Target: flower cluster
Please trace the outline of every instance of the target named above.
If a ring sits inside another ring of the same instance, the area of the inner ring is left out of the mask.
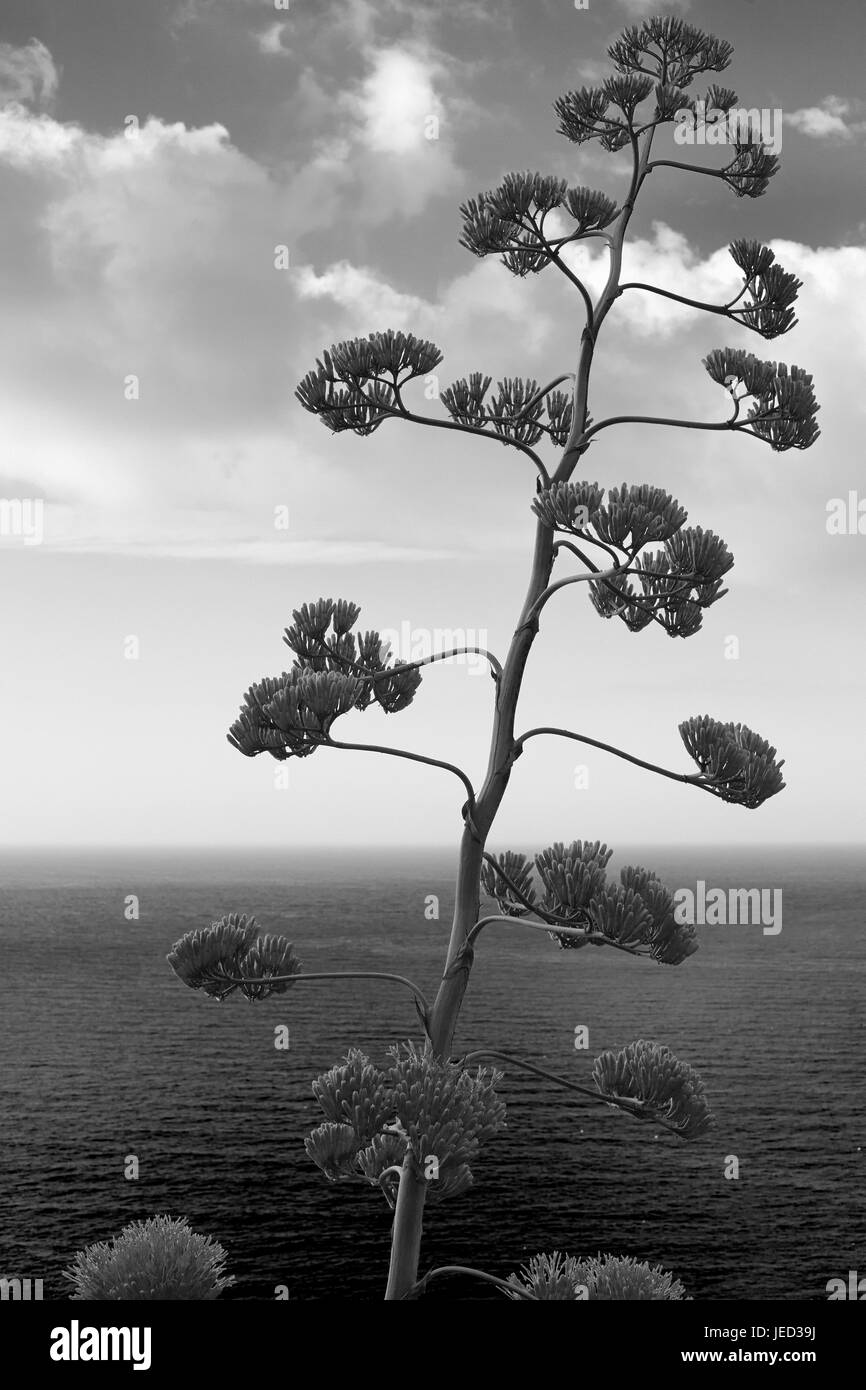
[[[625,30],[621,37],[608,48],[608,55],[619,71],[624,73],[649,70],[656,79],[680,87],[688,87],[697,75],[710,71],[719,72],[728,67],[733,51],[732,45],[676,18],[655,18]]]
[[[389,662],[378,632],[352,633],[361,609],[347,600],[322,599],[293,611],[294,623],[285,630],[284,640],[297,657],[290,670],[252,685],[244,697],[244,703],[227,736],[233,747],[250,758],[265,751],[277,760],[308,756],[329,739],[334,720],[350,710],[362,711],[375,701],[386,713],[396,713],[409,706],[422,679],[417,669],[403,670]]]
[[[768,151],[761,137],[759,126],[755,126],[750,119],[746,130],[739,130],[733,142],[734,158],[720,172],[726,185],[739,197],[757,198],[765,192],[770,180],[778,171],[780,164],[778,156]]]
[[[599,1093],[610,1099],[615,1108],[626,1109],[636,1117],[664,1124],[685,1139],[694,1139],[706,1132],[714,1122],[705,1097],[702,1080],[692,1067],[680,1061],[666,1046],[640,1040],[617,1052],[605,1051],[594,1062],[592,1076]]]
[[[622,868],[619,885],[608,881],[605,870],[613,851],[601,843],[576,841],[567,846],[559,842],[535,856],[534,866],[545,892],[538,903],[531,866],[525,855],[508,851],[498,856],[492,864],[486,861],[480,882],[485,892],[496,900],[503,914],[519,917],[532,910],[546,920],[582,935],[566,934],[552,929],[550,935],[564,949],[576,949],[588,944],[613,944],[665,964],[680,964],[698,949],[694,925],[675,922],[673,897],[654,873],[636,865]]]
[[[403,410],[400,393],[403,385],[414,378],[428,374],[442,361],[442,353],[433,343],[408,334],[389,330],[366,337],[343,341],[331,347],[298,385],[295,394],[303,407],[320,418],[332,432],[351,430],[360,435],[370,435],[386,418]]]
[[[356,1178],[382,1187],[388,1197],[394,1190],[390,1169],[403,1167],[408,1155],[414,1176],[427,1183],[429,1195],[436,1199],[460,1194],[473,1182],[471,1165],[477,1158],[482,1146],[505,1126],[505,1105],[495,1088],[501,1077],[497,1071],[479,1068],[474,1074],[456,1064],[435,1058],[429,1041],[420,1049],[412,1041],[389,1048],[390,1063],[379,1069],[360,1049],[352,1049],[343,1061],[313,1082],[313,1091],[326,1120],[305,1141],[306,1152],[331,1181]]]
[[[779,266],[771,249],[754,240],[741,239],[731,243],[728,251],[745,276],[745,289],[751,297],[745,304],[731,310],[731,315],[766,339],[772,339],[785,333],[797,323],[793,308],[802,282]]]
[[[176,975],[192,989],[200,989],[207,995],[220,1001],[238,989],[250,1001],[263,999],[272,994],[285,993],[291,986],[293,977],[301,973],[301,966],[293,951],[293,945],[284,938],[271,935],[259,936],[259,929],[253,917],[231,913],[208,927],[189,931],[174,944],[167,958]]]
[[[551,1255],[541,1254],[531,1257],[518,1273],[510,1275],[508,1281],[514,1288],[530,1294],[535,1300],[576,1301],[585,1300],[675,1301],[686,1299],[684,1286],[661,1267],[623,1257],[606,1254],[583,1260],[555,1251]],[[505,1295],[522,1302],[520,1293]]]
[[[737,399],[752,398],[753,402],[747,417],[750,427],[747,431],[768,442],[775,451],[809,447],[820,434],[815,422],[819,407],[814,396],[812,376],[794,364],[789,370],[785,363],[764,362],[742,349],[724,348],[711,351],[703,364],[712,379],[734,393],[737,387],[743,387],[743,396]]]
[[[568,92],[553,103],[559,119],[559,132],[578,145],[596,139],[607,151],[618,151],[650,126],[672,121],[683,109],[694,109],[694,100],[684,90],[700,72],[721,71],[729,64],[732,46],[678,20],[655,18],[627,30],[607,51],[618,72],[596,87],[586,87]],[[655,98],[652,112],[638,118],[638,109],[650,97]],[[722,97],[734,94],[711,88]]]
[[[711,531],[685,527],[687,513],[666,490],[646,484],[609,488],[606,503],[599,483],[558,481],[539,491],[531,506],[538,518],[555,530],[573,536],[588,546],[602,547],[613,560],[617,570],[589,583],[591,601],[601,617],[619,617],[631,631],[640,631],[655,621],[671,636],[688,637],[701,629],[703,611],[726,594],[720,581],[734,564],[726,545]],[[661,542],[664,549],[641,554],[646,546]]]
[[[783,789],[785,785],[781,772],[785,760],[777,761],[777,750],[743,723],[723,723],[705,715],[690,718],[679,725],[679,731],[687,750],[700,770],[702,786],[725,801],[754,809]]]
[[[130,1223],[110,1242],[98,1242],[77,1253],[71,1267],[63,1274],[73,1288],[71,1299],[105,1301],[213,1301],[222,1291],[236,1282],[234,1276],[225,1276],[226,1252],[221,1244],[190,1230],[187,1219],[175,1219],[166,1215]]]
[[[440,399],[453,420],[478,430],[487,430],[506,440],[534,445],[545,434],[558,446],[564,446],[569,434],[572,420],[572,400],[562,391],[551,391],[537,400],[539,385],[535,379],[507,378],[496,382],[496,395],[488,401],[487,394],[492,383],[492,377],[473,372],[468,378],[460,378],[442,391]]]
[[[503,915],[521,916],[536,900],[532,865],[525,854],[506,851],[498,857],[496,865],[485,861],[482,867],[480,883],[483,890],[498,903]],[[511,885],[518,891],[515,895]]]
[[[507,269],[520,277],[543,270],[564,243],[587,236],[608,226],[617,213],[616,204],[605,195],[585,187],[570,188],[564,179],[528,172],[507,174],[499,187],[481,193],[460,206],[462,229],[459,242],[478,258],[498,253]],[[567,237],[551,238],[545,234],[545,220],[554,209],[563,209],[573,218],[575,225]]]

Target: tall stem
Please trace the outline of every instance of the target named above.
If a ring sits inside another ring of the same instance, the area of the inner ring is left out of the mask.
[[[394,1217],[388,1282],[385,1295],[385,1301],[400,1300],[416,1284],[421,1241],[423,1210],[427,1184],[414,1173],[412,1153],[408,1151],[402,1167]]]
[[[523,607],[503,668],[495,712],[487,774],[461,842],[458,867],[455,906],[445,972],[431,1012],[431,1040],[437,1056],[448,1057],[472,965],[472,951],[466,938],[478,919],[480,903],[480,877],[486,839],[503,798],[518,749],[514,737],[514,723],[524,670],[538,627],[537,604],[549,582],[555,555],[553,530],[539,521],[537,525],[531,575]],[[646,176],[653,131],[634,143],[634,168],[630,190],[610,238],[611,259],[608,278],[595,309],[593,327],[583,331],[574,386],[572,427],[554,480],[568,480],[584,450],[590,372],[596,337],[600,326],[618,295],[624,237],[642,182]]]
[[[446,1059],[452,1051],[454,1034],[472,966],[473,950],[468,938],[480,914],[480,879],[486,840],[506,790],[514,761],[519,752],[514,736],[515,716],[525,667],[539,624],[537,605],[549,582],[554,560],[554,530],[538,520],[530,578],[519,621],[512,638],[499,683],[486,776],[467,821],[461,841],[456,882],[456,898],[445,971],[430,1014],[429,1035],[435,1056]],[[642,142],[633,137],[634,165],[630,191],[610,235],[610,266],[608,278],[595,309],[593,321],[582,333],[572,401],[572,427],[554,480],[568,480],[586,446],[585,438],[590,370],[598,329],[618,296],[624,236],[642,183],[646,176],[653,131],[649,131]],[[416,1278],[426,1186],[408,1175],[403,1167],[392,1241],[391,1270],[386,1298],[400,1297]]]

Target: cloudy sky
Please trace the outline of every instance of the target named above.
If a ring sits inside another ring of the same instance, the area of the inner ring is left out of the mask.
[[[459,832],[460,786],[446,774],[393,759],[323,750],[299,764],[243,759],[224,740],[245,688],[291,659],[280,638],[294,608],[323,594],[357,601],[363,626],[431,634],[462,630],[503,656],[525,592],[533,535],[534,469],[517,451],[391,421],[370,438],[331,434],[294,400],[294,385],[332,341],[393,326],[431,338],[442,348],[441,385],[471,371],[547,379],[573,368],[582,325],[581,301],[555,267],[523,280],[460,247],[458,205],[513,170],[536,169],[621,196],[628,160],[558,136],[553,99],[611,71],[604,51],[624,25],[657,9],[638,0],[448,0],[149,0],[5,0],[0,28],[0,276],[3,284],[1,498],[42,505],[43,543],[31,545],[8,508],[0,537],[2,768],[0,831],[4,844],[190,844],[451,843]],[[610,428],[593,445],[584,470],[604,484],[649,482],[670,489],[697,523],[721,533],[736,557],[727,597],[710,610],[697,637],[672,642],[657,626],[637,635],[596,615],[582,586],[565,589],[547,608],[527,678],[517,726],[561,724],[688,772],[676,725],[693,713],[746,721],[787,757],[788,790],[756,813],[736,808],[562,740],[533,740],[517,767],[492,840],[529,849],[554,839],[601,838],[609,843],[861,840],[866,826],[862,792],[866,535],[829,535],[827,504],[866,487],[864,462],[866,225],[863,221],[866,17],[861,0],[694,0],[678,10],[736,47],[725,81],[747,106],[781,112],[782,170],[761,200],[736,199],[720,182],[660,168],[649,177],[632,223],[624,273],[707,301],[731,298],[741,282],[725,247],[735,236],[762,239],[803,283],[797,328],[775,344],[652,295],[621,297],[599,338],[590,399],[594,418],[630,412],[722,420],[727,400],[700,366],[708,349],[729,344],[802,365],[814,374],[823,435],[809,451],[776,454],[753,439],[666,429]],[[469,665],[430,668],[410,711],[389,718],[374,711],[342,721],[340,738],[392,744],[460,763],[477,784],[486,765],[492,682]],[[574,259],[598,287],[602,251]]]

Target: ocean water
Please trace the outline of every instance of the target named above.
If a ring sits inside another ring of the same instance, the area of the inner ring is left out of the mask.
[[[131,1219],[168,1211],[224,1243],[237,1284],[224,1298],[269,1300],[283,1283],[293,1299],[382,1299],[387,1268],[390,1212],[377,1192],[329,1184],[304,1155],[303,1137],[320,1119],[310,1081],[358,1044],[382,1060],[387,1045],[420,1032],[409,992],[377,982],[311,983],[252,1006],[236,996],[219,1005],[183,987],[166,964],[165,955],[179,935],[233,910],[254,913],[264,929],[289,935],[307,971],[364,968],[407,974],[432,998],[442,966],[453,899],[453,853],[206,853],[155,852],[0,855],[0,1192],[0,1275],[43,1279],[46,1299],[68,1296],[61,1274],[79,1247],[114,1235]],[[526,1074],[505,1070],[508,1129],[482,1152],[471,1193],[428,1207],[421,1264],[469,1263],[505,1276],[538,1250],[627,1254],[668,1267],[697,1299],[825,1299],[827,1280],[866,1269],[866,941],[862,850],[745,849],[640,850],[614,859],[654,867],[670,887],[765,887],[783,890],[783,931],[766,936],[759,925],[699,927],[700,952],[675,970],[606,950],[561,951],[544,934],[491,925],[482,936],[455,1046],[517,1051],[572,1079],[585,1079],[598,1052],[642,1037],[666,1043],[701,1072],[718,1124],[693,1145]],[[430,1298],[500,1298],[485,1285],[445,1280],[431,1286]],[[577,1024],[589,1027],[590,1052],[573,1048]],[[274,1028],[289,1026],[290,1050],[274,1049]],[[123,917],[128,894],[140,898],[139,921]],[[440,920],[424,917],[429,893],[440,897]],[[138,1180],[123,1177],[127,1155],[139,1158]],[[739,1179],[724,1179],[729,1155],[739,1160]]]

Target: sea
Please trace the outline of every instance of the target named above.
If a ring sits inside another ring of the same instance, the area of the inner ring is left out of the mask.
[[[64,1271],[80,1248],[113,1237],[130,1221],[166,1212],[222,1242],[235,1283],[223,1299],[264,1300],[383,1299],[392,1213],[378,1191],[328,1182],[305,1155],[304,1136],[321,1120],[310,1082],[357,1045],[382,1062],[389,1045],[420,1034],[411,994],[383,981],[312,982],[252,1005],[236,995],[219,1004],[183,986],[165,960],[180,935],[234,911],[255,915],[263,930],[289,936],[306,971],[369,970],[409,975],[431,997],[442,971],[453,904],[455,853],[449,850],[4,852],[0,856],[0,1276],[41,1279],[46,1300],[69,1297]],[[505,1277],[538,1252],[627,1255],[671,1270],[694,1300],[827,1299],[827,1282],[866,1268],[866,937],[863,848],[751,847],[639,847],[612,860],[653,868],[670,888],[771,888],[783,906],[782,931],[765,931],[761,923],[698,925],[699,952],[676,968],[606,949],[562,950],[545,933],[493,924],[482,933],[455,1044],[456,1053],[484,1047],[519,1055],[566,1079],[587,1082],[595,1055],[640,1038],[666,1044],[701,1074],[717,1123],[693,1144],[504,1064],[507,1129],[481,1152],[470,1192],[426,1207],[421,1272],[443,1264],[470,1265]],[[501,1299],[494,1287],[456,1276],[431,1283],[428,1299]]]

